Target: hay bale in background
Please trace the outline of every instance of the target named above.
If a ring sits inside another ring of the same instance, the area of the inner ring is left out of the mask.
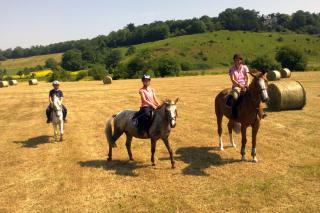
[[[18,84],[17,80],[9,80],[9,85],[14,86],[12,85],[17,85]]]
[[[282,68],[280,72],[281,74],[281,78],[289,78],[291,75],[291,71],[287,68],[283,68],[283,70]]]
[[[30,79],[29,81],[29,85],[37,85],[38,83],[37,79]]]
[[[306,92],[304,88],[300,82],[296,81],[292,81],[288,80],[289,81],[281,81],[273,82],[268,85],[268,94],[269,96],[268,107],[272,110],[276,111],[285,110],[301,109],[305,106],[306,102]]]
[[[269,71],[266,76],[269,81],[275,81],[280,80],[281,76],[281,73],[280,72],[276,70],[271,70],[273,71]]]
[[[106,84],[111,84],[112,82],[112,78],[109,76],[105,76],[103,80],[103,83]]]
[[[8,81],[0,81],[0,88],[4,87],[8,87],[9,85]]]

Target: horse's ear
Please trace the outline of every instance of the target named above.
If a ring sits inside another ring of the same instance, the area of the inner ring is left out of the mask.
[[[259,71],[255,69],[251,70],[250,69],[249,73],[252,77],[257,78],[261,77],[264,73]]]
[[[175,102],[174,100],[175,104],[179,101],[179,98],[176,98]]]

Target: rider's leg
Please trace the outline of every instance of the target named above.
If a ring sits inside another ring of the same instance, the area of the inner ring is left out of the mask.
[[[63,112],[63,120],[66,121],[67,113],[67,108],[63,105],[62,104]]]
[[[46,110],[47,122],[48,123],[52,122],[51,121],[51,115],[52,109],[50,105],[49,105]]]
[[[234,87],[231,92],[232,98],[233,96],[232,107],[232,111],[231,118],[235,119],[237,116],[237,107],[238,99],[240,94],[241,88],[237,87]]]

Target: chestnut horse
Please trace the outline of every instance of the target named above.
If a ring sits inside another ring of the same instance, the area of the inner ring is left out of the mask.
[[[219,145],[221,150],[223,150],[222,133],[222,119],[225,115],[229,120],[228,124],[228,128],[231,145],[235,148],[235,145],[232,133],[232,129],[236,127],[237,124],[241,123],[242,144],[241,149],[241,153],[242,157],[241,160],[245,160],[245,148],[247,140],[246,135],[246,131],[249,126],[253,127],[252,128],[252,149],[251,153],[254,162],[257,162],[256,153],[256,139],[260,124],[261,119],[258,115],[258,110],[261,102],[268,102],[267,81],[262,72],[257,71],[255,72],[250,72],[250,74],[253,78],[251,82],[247,91],[243,95],[238,106],[237,111],[237,115],[238,115],[236,119],[231,119],[231,108],[226,106],[226,102],[231,90],[230,89],[226,89],[222,91],[216,96],[215,101],[215,111],[217,120],[219,140]]]

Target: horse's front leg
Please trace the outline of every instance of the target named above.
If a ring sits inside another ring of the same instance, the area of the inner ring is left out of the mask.
[[[58,132],[57,131],[57,127],[54,122],[52,122],[54,131],[54,139],[55,143],[57,140],[57,136]]]
[[[245,125],[241,125],[241,130],[242,138],[241,142],[242,142],[241,150],[241,154],[242,156],[241,160],[244,161],[246,160],[245,153],[246,155],[246,144],[247,140],[246,135],[247,126]]]
[[[175,163],[173,157],[173,153],[169,142],[168,138],[164,139],[163,140],[169,153],[172,166],[172,169],[176,168],[175,167]]]
[[[64,124],[62,120],[59,126],[60,130],[60,142],[64,141],[63,140],[64,128]]]
[[[152,166],[155,166],[155,163],[154,156],[156,148],[156,144],[157,140],[155,139],[151,139],[151,158]]]
[[[130,161],[134,161],[131,150],[132,136],[128,134],[126,134],[126,146],[128,154]]]
[[[256,155],[256,144],[257,134],[260,126],[260,122],[258,119],[252,127],[252,148],[251,155],[253,159],[253,163],[254,161],[255,163],[258,162]]]

